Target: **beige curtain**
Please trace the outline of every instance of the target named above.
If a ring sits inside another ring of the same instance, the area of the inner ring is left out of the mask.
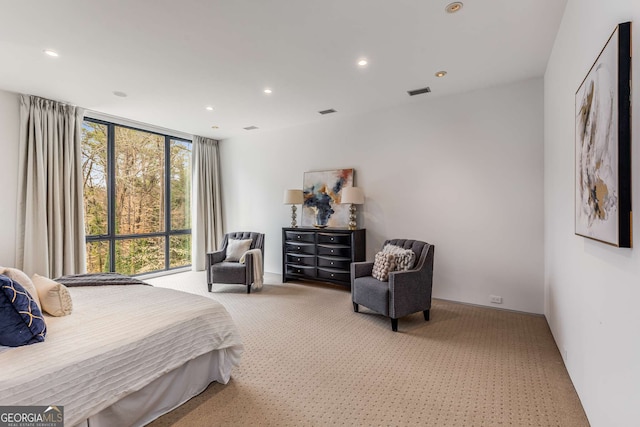
[[[34,96],[22,95],[20,105],[20,158],[18,188],[19,193],[17,211],[18,217],[16,235],[16,266],[30,275],[36,273],[49,277],[86,272],[85,247],[81,146],[81,137],[84,109]]]
[[[194,135],[193,144],[192,199],[192,270],[204,270],[206,266],[206,253],[216,250],[223,237],[219,163],[219,156],[218,141]]]

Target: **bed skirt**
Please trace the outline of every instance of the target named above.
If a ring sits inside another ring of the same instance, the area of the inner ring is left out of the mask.
[[[77,424],[78,427],[144,426],[162,415],[171,411],[205,390],[210,383],[214,381],[225,384],[229,381],[232,367],[239,363],[241,353],[232,347],[206,353],[165,374],[148,384],[140,390],[128,395],[107,408]]]

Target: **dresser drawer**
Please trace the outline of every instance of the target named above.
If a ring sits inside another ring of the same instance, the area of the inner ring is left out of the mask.
[[[299,266],[287,265],[287,275],[291,276],[295,276],[311,278],[315,278],[316,274],[316,268],[307,266]]]
[[[286,242],[286,252],[289,254],[305,254],[314,255],[316,246],[311,243],[294,243]]]
[[[328,255],[340,257],[350,257],[351,253],[351,248],[345,245],[331,244],[318,244],[317,247],[318,251],[318,255]]]
[[[287,254],[286,259],[287,264],[303,265],[308,266],[314,266],[316,257],[312,255],[294,254]]]
[[[329,268],[350,271],[350,267],[351,261],[349,258],[338,257],[324,256],[318,256],[318,267],[327,267]]]
[[[315,243],[315,233],[309,232],[287,231],[285,233],[287,243],[288,242],[300,242]]]
[[[351,278],[350,277],[350,273],[345,271],[332,269],[328,268],[317,268],[318,278],[328,280],[338,281],[345,282],[350,282]]]
[[[343,245],[350,246],[350,241],[351,237],[347,234],[333,233],[327,232],[318,233],[318,243],[340,244]]]

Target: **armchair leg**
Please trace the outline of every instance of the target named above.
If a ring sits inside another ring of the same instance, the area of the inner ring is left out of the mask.
[[[251,284],[247,285],[247,294],[250,294],[251,290]]]
[[[424,310],[423,312],[425,320],[425,321],[429,321],[430,319],[430,310]]]
[[[398,326],[398,319],[391,318],[392,331],[397,332]]]
[[[353,302],[353,306],[354,312],[358,313],[359,311],[359,307],[357,303]]]
[[[212,288],[212,284],[210,283],[208,283],[208,292],[211,292]]]

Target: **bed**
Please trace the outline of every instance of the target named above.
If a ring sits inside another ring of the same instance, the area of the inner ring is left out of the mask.
[[[140,285],[115,286],[114,285],[69,287],[73,303],[73,314],[62,317],[46,316],[47,334],[44,342],[20,347],[0,347],[0,405],[63,405],[65,426],[135,426],[144,425],[161,415],[170,411],[201,392],[213,381],[227,384],[232,368],[238,365],[244,348],[236,326],[224,307],[212,299],[169,289]]]

